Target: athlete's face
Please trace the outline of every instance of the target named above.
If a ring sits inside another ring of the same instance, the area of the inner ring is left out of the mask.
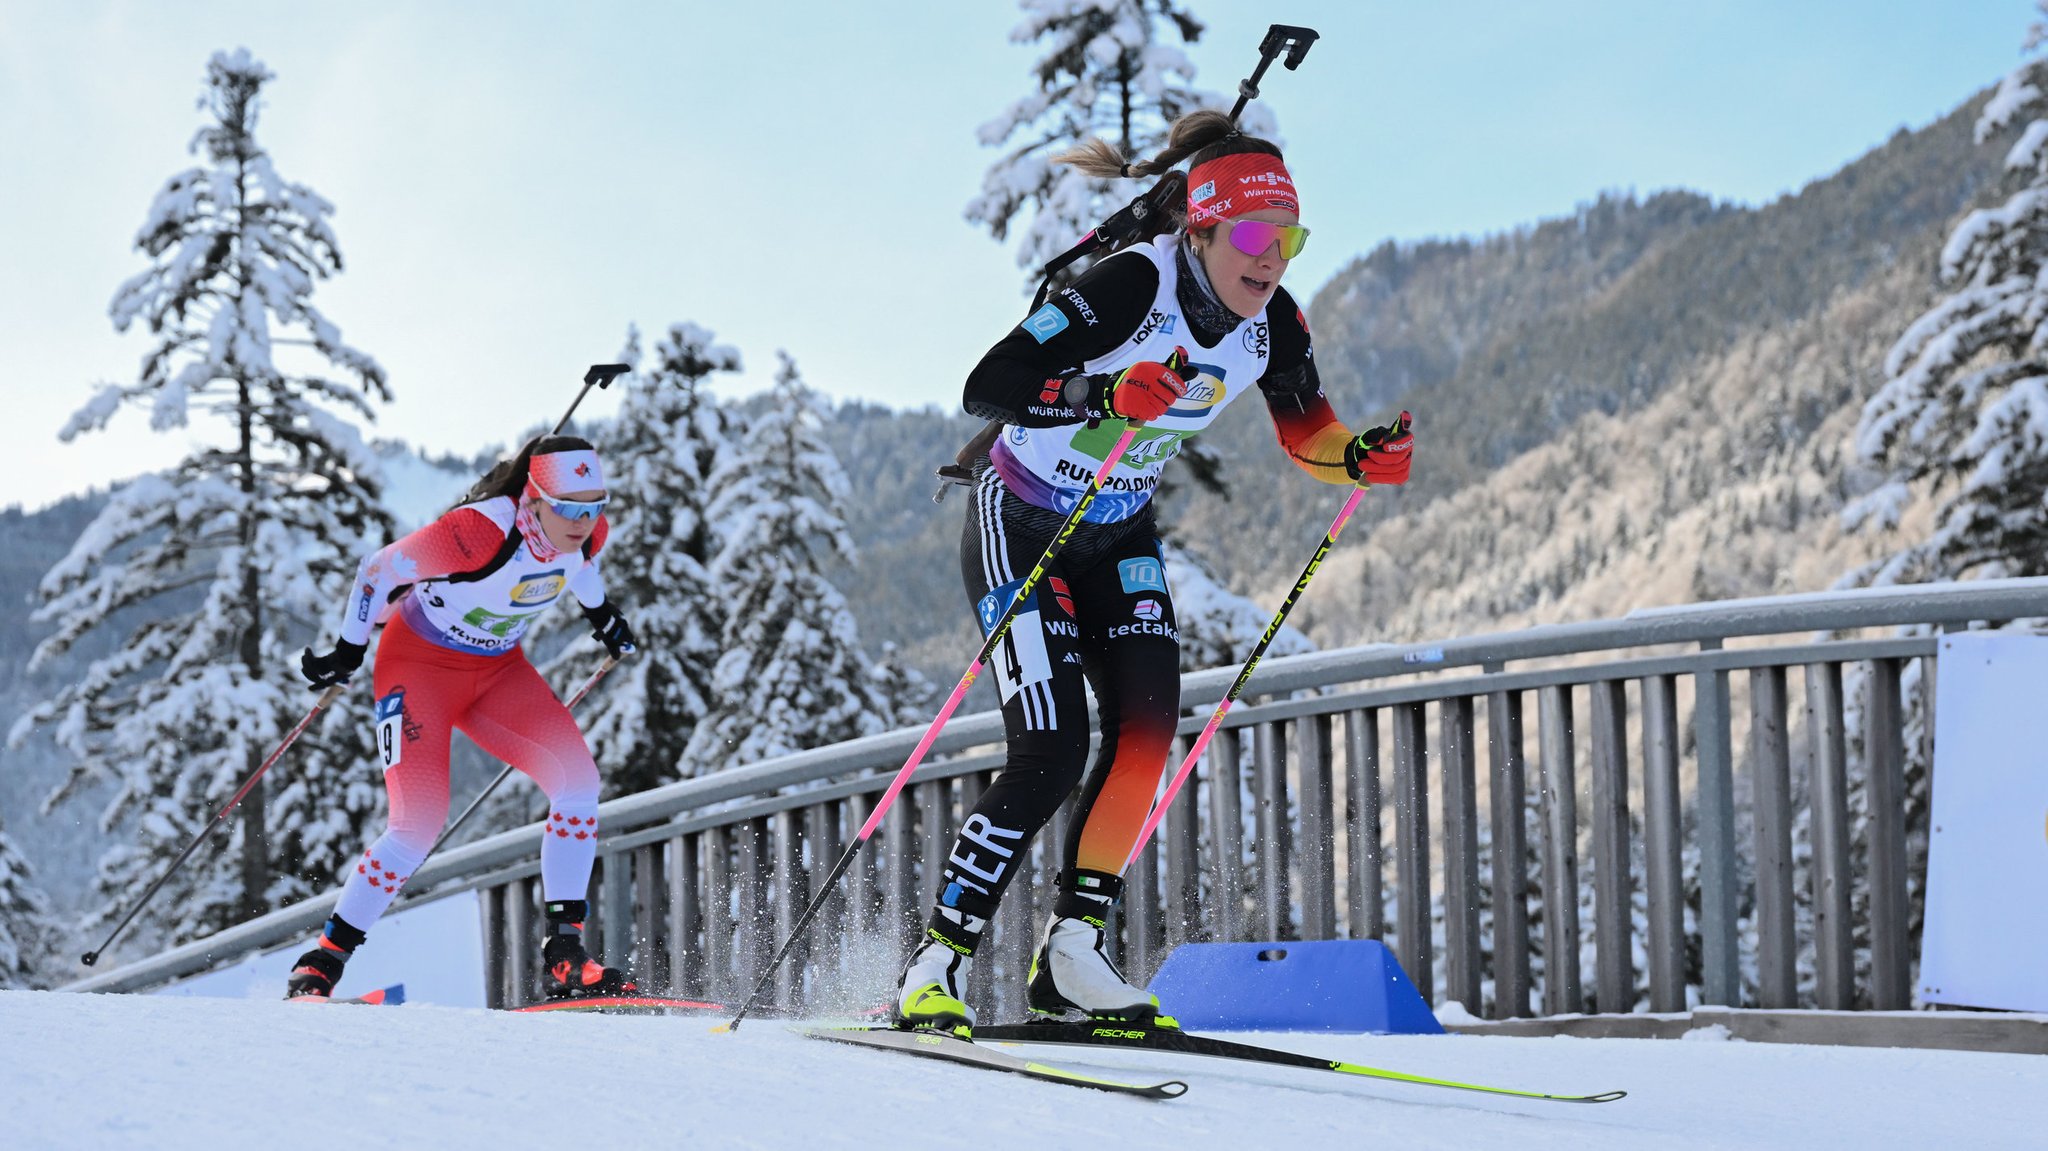
[[[598,518],[570,519],[557,514],[546,500],[534,500],[539,521],[552,546],[559,551],[572,551],[580,548],[595,530]],[[556,498],[564,502],[582,502],[603,499],[606,493],[601,489],[590,489],[582,491],[556,494]]]
[[[1204,268],[1222,303],[1238,316],[1248,318],[1256,315],[1270,301],[1290,261],[1281,257],[1277,240],[1258,255],[1246,255],[1224,236],[1228,221],[1193,235],[1193,243],[1203,262]],[[1276,208],[1265,208],[1247,214],[1240,218],[1290,225],[1298,223],[1298,213]]]

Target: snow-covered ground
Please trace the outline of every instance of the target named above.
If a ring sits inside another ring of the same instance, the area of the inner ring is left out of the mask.
[[[2042,1146],[2041,1100],[2048,1097],[2048,1057],[1685,1041],[1273,1035],[1253,1039],[1399,1070],[1550,1091],[1629,1090],[1628,1099],[1598,1106],[1518,1101],[1299,1070],[1263,1069],[1189,1056],[1034,1048],[1039,1057],[1102,1069],[1138,1069],[1192,1085],[1180,1100],[1149,1102],[799,1038],[775,1021],[753,1020],[736,1034],[716,1034],[709,1018],[525,1015],[428,1006],[322,1007],[261,1001],[0,991],[0,1093],[8,1148],[349,1148],[930,1147],[1303,1148],[1780,1148],[1950,1146],[2013,1148]]]

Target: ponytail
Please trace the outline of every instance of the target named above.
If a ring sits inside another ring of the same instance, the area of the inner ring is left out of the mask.
[[[532,438],[513,455],[498,462],[460,497],[455,506],[461,506],[500,497],[510,496],[517,499],[522,493],[528,480],[532,456],[571,450],[591,450],[594,445],[581,437],[566,435],[543,435]]]
[[[1099,138],[1089,138],[1074,147],[1051,157],[1053,163],[1066,164],[1085,174],[1100,178],[1141,178],[1169,171],[1192,156],[1194,165],[1225,155],[1252,153],[1281,156],[1280,148],[1268,141],[1243,134],[1224,113],[1205,109],[1186,114],[1175,121],[1169,130],[1166,148],[1150,160],[1132,162],[1114,145]]]

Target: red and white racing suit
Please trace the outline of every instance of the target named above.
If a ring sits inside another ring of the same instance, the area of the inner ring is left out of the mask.
[[[345,614],[341,637],[366,646],[377,623],[388,621],[374,661],[376,736],[389,796],[389,825],[348,874],[334,914],[365,931],[380,916],[430,849],[448,818],[450,733],[458,727],[488,753],[524,771],[548,796],[551,808],[542,851],[543,899],[584,899],[595,853],[599,775],[579,727],[519,648],[529,622],[569,590],[584,607],[597,607],[606,597],[596,560],[609,532],[603,517],[582,552],[556,552],[533,515],[507,496],[460,507],[363,559]],[[514,531],[521,537],[516,549],[493,568]]]

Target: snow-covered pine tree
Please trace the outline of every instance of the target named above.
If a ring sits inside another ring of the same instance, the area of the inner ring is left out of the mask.
[[[40,585],[37,619],[58,625],[30,662],[39,667],[99,628],[132,628],[125,646],[24,716],[11,736],[54,720],[54,738],[79,761],[49,803],[60,803],[82,780],[106,779],[115,790],[100,823],[125,838],[100,861],[99,891],[117,904],[139,892],[226,799],[312,701],[292,666],[300,646],[325,640],[360,551],[391,533],[380,502],[376,463],[351,418],[374,419],[371,401],[390,399],[384,372],[310,303],[314,284],[342,269],[326,199],[280,177],[255,137],[260,90],[273,75],[244,49],[210,58],[201,106],[211,117],[191,144],[206,162],[171,176],[152,204],[135,241],[151,266],[119,287],[110,309],[117,331],[143,321],[155,340],[135,383],[105,386],[62,430],[64,440],[100,428],[124,407],[143,407],[158,431],[185,429],[195,409],[222,422],[223,436],[164,472],[122,486]],[[322,887],[356,849],[380,797],[362,733],[337,710],[303,737],[282,771],[244,798],[228,834],[228,850],[198,854],[151,908],[149,921],[174,941],[210,932]]]
[[[741,354],[695,323],[673,323],[655,348],[652,367],[640,371],[637,332],[628,340],[628,360],[637,370],[624,380],[625,397],[615,420],[593,432],[608,465],[614,499],[610,538],[602,559],[607,591],[629,616],[640,642],[639,651],[610,673],[580,718],[603,773],[607,794],[629,794],[679,778],[681,759],[691,733],[709,709],[724,615],[708,571],[717,547],[706,507],[712,477],[730,448],[736,421],[703,386],[714,373],[741,371]],[[605,658],[601,646],[580,638],[549,666],[549,678],[566,694],[586,679]],[[582,633],[582,618],[571,611],[545,617]]]
[[[722,654],[712,672],[713,707],[692,734],[684,754],[684,774],[689,777],[890,729],[902,723],[911,684],[887,682],[860,647],[856,620],[826,573],[832,566],[848,572],[855,551],[843,519],[850,485],[824,434],[816,399],[785,352],[767,408],[753,421],[740,448],[723,459],[711,479],[708,513],[720,547],[708,572],[723,601]]]
[[[1856,445],[1865,462],[1886,469],[1886,482],[1844,513],[1852,527],[1870,523],[1893,526],[1915,488],[1929,488],[1942,498],[1931,535],[1851,576],[1849,582],[1884,584],[1925,582],[1967,576],[2032,576],[2048,573],[2048,350],[2048,177],[2048,63],[2039,50],[2048,42],[2048,18],[2032,25],[2025,43],[2031,57],[2003,78],[1975,125],[1980,144],[2024,121],[2026,126],[2004,156],[2015,189],[2002,205],[1971,212],[1953,231],[1942,251],[1939,275],[1954,290],[1908,328],[1886,356],[1886,381],[1864,407]]]
[[[35,885],[32,869],[6,835],[4,826],[0,826],[0,988],[39,988],[51,985],[51,961],[55,959],[62,934],[43,892]]]
[[[1018,265],[1034,271],[1026,279],[1027,291],[1037,287],[1036,269],[1074,245],[1092,227],[1144,189],[1140,183],[1097,179],[1050,162],[1050,157],[1092,135],[1111,141],[1133,157],[1149,156],[1163,146],[1168,126],[1179,116],[1206,106],[1228,110],[1230,99],[1190,86],[1197,70],[1179,45],[1196,43],[1204,28],[1185,4],[1170,0],[1019,0],[1025,19],[1010,32],[1013,43],[1041,43],[1041,54],[1031,70],[1037,88],[977,130],[982,145],[1007,149],[984,176],[982,192],[967,206],[967,220],[986,226],[997,241],[1007,240],[1014,220],[1029,207],[1034,213],[1018,246]],[[1247,108],[1239,123],[1252,134],[1273,139],[1274,121],[1256,102]]]
[[[1862,463],[1882,471],[1882,483],[1844,509],[1849,528],[1896,528],[1907,506],[1924,497],[1936,500],[1933,528],[1925,537],[1844,576],[1838,587],[1921,583],[1963,578],[2027,577],[2048,574],[2048,313],[2048,52],[2048,0],[2036,0],[2039,14],[2022,42],[2026,59],[2005,76],[1981,111],[1974,130],[1980,144],[2011,138],[2003,159],[2011,191],[2001,205],[1971,211],[1951,233],[1941,253],[1938,276],[1951,291],[1909,326],[1886,355],[1885,381],[1864,406],[1855,444]],[[1916,663],[1904,671],[1908,927],[1916,975],[1931,800],[1931,684]],[[1850,779],[1850,804],[1859,827],[1852,864],[1861,870],[1866,855],[1860,825],[1867,813],[1864,775],[1857,769]],[[1859,690],[1848,733],[1854,745],[1864,740]],[[1801,995],[1809,987],[1810,955],[1801,950]],[[1869,925],[1857,915],[1858,947]],[[1806,850],[1803,824],[1794,850]],[[1802,883],[1800,914],[1809,915]]]

